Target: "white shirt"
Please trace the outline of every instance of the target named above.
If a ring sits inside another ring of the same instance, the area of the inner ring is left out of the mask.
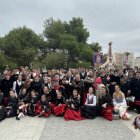
[[[96,96],[93,94],[87,94],[87,96],[86,100],[85,105],[94,106],[96,106]],[[92,104],[88,104],[88,100],[91,100],[93,97],[93,103]]]

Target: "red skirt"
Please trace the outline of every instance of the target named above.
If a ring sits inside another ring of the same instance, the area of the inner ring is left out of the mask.
[[[35,114],[38,115],[42,112],[42,109],[39,103],[37,103],[36,108]],[[45,112],[41,115],[47,117],[51,114],[51,111],[47,111],[49,112]]]
[[[114,120],[113,119],[113,107],[108,107],[104,109],[101,111],[101,116],[102,116],[106,119],[110,121]]]
[[[41,111],[40,107],[40,104],[38,103],[36,104],[35,113],[36,115],[40,114],[40,109]]]
[[[46,117],[50,116],[51,112],[50,110],[49,112],[42,113],[44,114],[42,115]]]
[[[52,104],[52,113],[57,116],[64,114],[66,109],[66,105],[65,104],[58,106],[53,106]]]
[[[72,120],[79,121],[80,120],[84,120],[85,118],[81,116],[81,114],[80,110],[76,111],[69,108],[68,107],[65,113],[64,118],[66,121]]]
[[[50,105],[52,111],[54,106],[55,108],[55,104],[51,103]]]

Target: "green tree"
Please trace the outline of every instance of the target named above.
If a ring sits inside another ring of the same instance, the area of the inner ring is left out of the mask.
[[[75,16],[74,18],[71,18],[73,19],[69,21],[69,26],[70,30],[69,28],[68,33],[69,33],[75,36],[76,40],[81,43],[86,43],[87,40],[89,36],[89,33],[86,28],[85,28],[83,23],[83,19],[79,17],[76,18]]]
[[[45,20],[43,34],[46,40],[47,47],[50,49],[50,53],[51,51],[56,52],[61,52],[65,53],[66,56],[67,54],[67,67],[69,67],[69,64],[72,62],[78,62],[78,59],[81,59],[82,57],[81,55],[86,53],[85,52],[81,53],[80,57],[79,56],[80,51],[85,50],[80,48],[82,47],[80,46],[84,45],[87,53],[87,51],[91,54],[90,50],[87,44],[87,40],[89,36],[89,33],[85,27],[84,28],[83,19],[81,18],[76,18],[76,17],[74,18],[68,22],[65,21],[63,22],[59,20],[57,20],[57,21],[52,18]],[[86,54],[89,56],[91,55]],[[89,57],[88,56],[88,61],[89,59]]]
[[[7,57],[9,59],[15,63],[20,66],[23,65],[30,65],[30,64],[34,59],[38,57],[38,50],[40,45],[42,45],[42,43],[41,38],[37,35],[30,29],[24,26],[25,27],[22,27],[16,28],[9,32],[3,39],[4,39],[3,43],[2,50]]]
[[[63,23],[59,20],[56,21],[52,18],[48,19],[46,19],[44,23],[44,29],[43,34],[46,40],[47,40],[47,44],[48,48],[52,49],[51,50],[55,52],[56,50],[60,49],[60,35],[65,33],[65,28],[64,23]]]
[[[79,51],[78,47],[78,43],[76,41],[75,37],[73,35],[69,34],[63,34],[63,36],[62,34],[60,38],[61,42],[60,45],[63,51],[63,54],[64,52],[67,56],[67,68],[69,68],[69,63],[73,61],[76,61],[76,59],[78,56]]]
[[[64,53],[54,52],[52,52],[48,54],[42,61],[42,63],[41,61],[42,66],[46,66],[47,69],[55,69],[64,68],[65,66],[67,57],[66,56]]]
[[[93,51],[94,52],[98,52],[102,51],[102,47],[98,44],[100,43],[95,42],[91,42],[93,43],[89,44],[89,46]]]
[[[8,61],[8,57],[7,59],[6,57],[1,51],[0,54],[0,71],[3,70],[3,69],[5,65],[9,65],[11,68],[15,68],[16,66],[16,64],[15,64],[9,60]]]
[[[86,46],[88,45],[84,46],[83,46],[81,50],[79,55],[81,56],[79,56],[80,60],[88,62],[91,62],[92,64],[93,58],[93,50],[90,48]]]

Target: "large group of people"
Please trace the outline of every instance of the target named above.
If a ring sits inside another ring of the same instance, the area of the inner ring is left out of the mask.
[[[32,117],[36,116],[41,117],[48,117],[52,114],[59,116],[64,117],[65,120],[76,120],[93,119],[99,116],[103,117],[108,120],[112,121],[117,115],[119,119],[129,120],[131,118],[131,114],[128,111],[129,109],[138,111],[136,112],[140,114],[140,71],[132,69],[99,69],[97,70],[92,68],[88,69],[82,68],[65,70],[65,69],[56,70],[54,69],[43,72],[37,69],[31,69],[21,66],[23,67],[16,68],[12,70],[8,67],[7,67],[2,71],[0,83],[0,120],[10,117],[14,117],[18,120],[27,115]]]

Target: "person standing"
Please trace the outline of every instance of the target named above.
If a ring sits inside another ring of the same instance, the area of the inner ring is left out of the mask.
[[[138,72],[140,71],[136,72],[136,78],[134,78],[130,83],[130,85],[131,89],[130,87],[132,95],[135,97],[135,101],[134,102],[137,112],[138,113],[140,113],[140,72]]]
[[[15,93],[16,96],[18,96],[21,90],[23,85],[22,76],[20,75],[18,75],[18,77],[16,81],[14,82],[13,83],[13,89]]]
[[[9,74],[7,73],[5,77],[1,82],[1,90],[3,93],[3,103],[6,107],[8,103],[8,99],[11,88],[12,90],[13,83],[11,79]]]

